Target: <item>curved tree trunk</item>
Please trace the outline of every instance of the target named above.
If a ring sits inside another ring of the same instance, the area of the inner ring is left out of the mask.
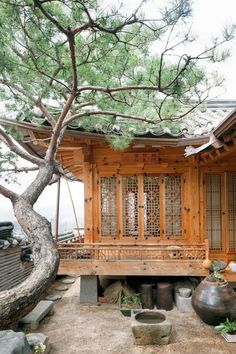
[[[51,166],[47,165],[41,168],[36,178],[29,188],[16,200],[12,201],[15,215],[23,230],[27,235],[32,244],[34,261],[34,269],[28,278],[22,283],[10,290],[0,292],[0,328],[15,322],[31,310],[39,300],[41,295],[54,279],[57,273],[59,262],[59,258],[55,242],[53,241],[51,231],[51,225],[46,218],[43,217],[33,210],[33,205],[36,201],[52,177],[53,169]]]

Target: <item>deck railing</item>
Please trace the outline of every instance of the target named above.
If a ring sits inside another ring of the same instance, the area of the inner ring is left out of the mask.
[[[123,261],[146,260],[159,261],[164,260],[168,260],[172,261],[181,260],[201,261],[208,258],[208,244],[207,242],[199,244],[186,244],[180,243],[172,245],[168,244],[139,244],[133,245],[121,244],[117,245],[107,244],[95,244],[63,243],[57,244],[61,259],[73,260],[74,259],[84,261],[92,260],[101,261]]]

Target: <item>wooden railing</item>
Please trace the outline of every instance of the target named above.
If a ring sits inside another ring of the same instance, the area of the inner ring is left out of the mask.
[[[88,261],[94,260],[99,261],[123,261],[146,260],[159,261],[163,260],[176,261],[188,260],[195,261],[202,261],[208,257],[208,244],[206,242],[199,244],[186,244],[180,243],[172,245],[168,244],[141,244],[133,245],[121,244],[117,245],[107,244],[100,244],[59,243],[58,248],[61,259]]]

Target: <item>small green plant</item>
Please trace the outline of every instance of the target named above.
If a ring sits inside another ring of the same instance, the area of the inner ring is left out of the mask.
[[[45,352],[46,346],[44,344],[40,343],[34,347],[34,354],[40,354]]]
[[[121,303],[124,304],[138,304],[139,306],[140,302],[140,294],[138,293],[134,293],[136,294],[129,295],[122,293],[121,298]]]
[[[236,321],[230,321],[228,318],[223,322],[219,324],[221,325],[215,326],[215,330],[218,332],[223,333],[228,333],[230,334],[235,332],[236,334]]]
[[[211,277],[217,284],[218,286],[223,280],[224,282],[224,279],[221,273],[220,274],[220,269],[216,262],[213,261],[212,268],[213,268],[213,272],[211,273]]]

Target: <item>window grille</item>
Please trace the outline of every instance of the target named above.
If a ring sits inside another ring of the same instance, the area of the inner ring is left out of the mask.
[[[166,237],[178,237],[182,236],[182,205],[181,176],[164,176],[165,188],[165,213],[166,233]]]
[[[116,237],[117,235],[117,200],[116,181],[116,177],[101,177],[101,235],[104,236],[109,236]]]
[[[206,234],[209,241],[209,246],[211,250],[222,250],[222,231],[221,208],[221,175],[207,175],[206,178]]]
[[[229,250],[233,250],[232,251],[236,250],[236,174],[229,174],[228,177],[228,223],[229,243]]]
[[[138,237],[138,210],[139,212],[138,205],[138,179],[136,175],[131,177],[122,177],[122,218],[123,236],[126,237],[132,236],[134,237]]]
[[[160,237],[160,188],[159,184],[160,179],[159,176],[144,176],[143,182],[144,196],[144,237]]]

